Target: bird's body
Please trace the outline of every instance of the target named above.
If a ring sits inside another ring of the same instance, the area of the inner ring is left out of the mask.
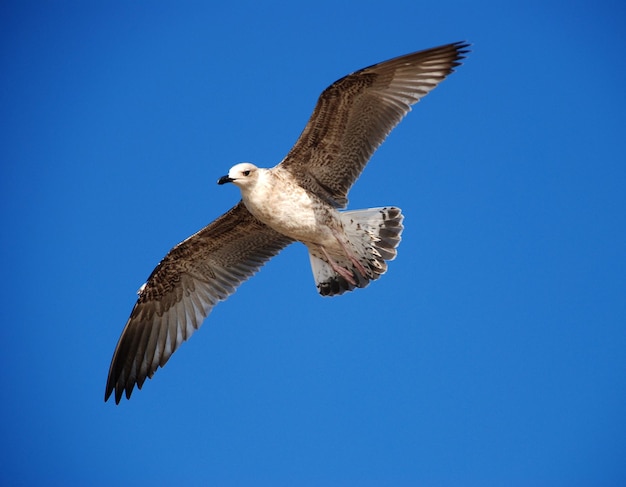
[[[250,164],[245,163],[241,165],[246,168],[253,167],[257,175],[253,185],[240,185],[242,200],[250,213],[261,221],[275,230],[295,240],[305,243],[328,243],[332,236],[329,230],[329,226],[337,224],[338,216],[338,211],[327,204],[323,203],[321,199],[295,182],[292,176],[285,170],[279,166],[269,169],[257,168]],[[237,170],[238,166],[232,169]]]
[[[299,184],[292,174],[279,165],[271,169],[258,168],[250,163],[241,163],[231,168],[228,175],[218,180],[219,185],[230,181],[240,188],[244,205],[253,216],[277,232],[306,245],[310,254],[313,272],[319,292],[325,296],[340,294],[355,287],[364,287],[372,280],[376,279],[387,270],[386,260],[394,259],[402,230],[402,216],[400,210],[395,208],[373,209],[348,212],[340,212],[330,204]]]
[[[308,248],[315,281],[320,295],[331,296],[366,286],[387,271],[387,261],[395,258],[403,227],[401,210],[392,206],[361,210],[341,211],[347,204],[347,193],[380,143],[416,102],[452,72],[467,51],[465,43],[455,43],[396,58],[358,71],[335,82],[321,94],[311,118],[294,146],[281,163],[270,169],[259,168],[250,163],[236,164],[218,183],[233,183],[241,189],[242,201],[206,227],[174,247],[159,264],[139,291],[139,296],[113,355],[105,393],[105,401],[115,390],[115,399],[118,404],[124,392],[129,399],[135,385],[141,388],[143,384],[201,324],[216,304],[233,293],[237,287],[284,247],[296,241],[301,242]]]

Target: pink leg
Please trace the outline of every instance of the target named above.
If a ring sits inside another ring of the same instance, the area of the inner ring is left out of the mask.
[[[345,254],[354,265],[359,272],[364,278],[368,278],[368,273],[361,263],[354,257],[341,238],[337,231],[333,230],[333,233],[337,241],[338,241],[345,253]]]
[[[352,273],[348,270],[340,266],[332,259],[323,246],[320,247],[327,261],[333,270],[338,274],[348,281],[351,285],[356,286],[357,284]]]

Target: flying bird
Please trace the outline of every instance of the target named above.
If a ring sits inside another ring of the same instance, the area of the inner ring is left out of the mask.
[[[467,42],[458,42],[402,56],[362,69],[340,79],[323,91],[307,124],[294,146],[282,161],[270,170],[245,162],[234,166],[217,184],[231,183],[239,187],[242,198],[235,206],[200,231],[175,246],[156,267],[138,293],[138,298],[115,349],[106,383],[105,402],[115,391],[115,402],[119,403],[123,394],[130,398],[134,386],[141,387],[199,327],[215,305],[235,292],[238,286],[286,246],[298,240],[307,246],[316,287],[321,295],[332,296],[366,286],[386,272],[387,262],[395,258],[403,227],[403,217],[400,209],[392,206],[352,211],[339,211],[347,206],[347,194],[378,146],[416,103],[451,73],[469,51]]]

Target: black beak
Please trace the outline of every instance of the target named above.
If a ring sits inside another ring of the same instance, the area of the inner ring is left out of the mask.
[[[217,183],[218,185],[222,185],[226,183],[229,183],[234,181],[234,179],[229,177],[230,176],[226,175],[218,179]]]

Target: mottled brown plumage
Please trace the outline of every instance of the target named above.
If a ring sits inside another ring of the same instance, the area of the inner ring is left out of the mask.
[[[345,207],[347,203],[347,193],[361,173],[373,153],[414,104],[427,94],[459,65],[467,51],[468,43],[459,42],[398,57],[360,70],[337,81],[323,91],[311,117],[296,143],[280,165],[292,172],[303,186],[323,196],[338,207]]]
[[[236,206],[206,227],[174,247],[156,267],[141,290],[114,353],[107,382],[105,401],[115,389],[115,397],[118,404],[124,391],[129,399],[135,383],[140,389],[146,378],[150,378],[159,366],[163,367],[173,353],[201,324],[216,303],[225,299],[236,290],[237,286],[251,276],[268,260],[293,241],[276,232],[259,221],[248,212],[241,201]]]
[[[201,324],[216,303],[225,299],[245,280],[294,239],[276,231],[258,219],[241,202],[203,229],[174,247],[158,265],[140,290],[138,299],[119,340],[112,359],[105,392],[105,402],[115,391],[115,402],[119,402],[124,393],[129,399],[135,384],[139,388]],[[454,70],[467,51],[467,44],[459,42],[396,58],[358,71],[335,82],[322,93],[310,119],[295,145],[271,175],[287,174],[316,201],[323,201],[332,216],[334,209],[346,207],[348,191],[375,150],[411,107]],[[346,255],[329,255],[324,246],[311,247],[311,261],[320,294],[333,295],[365,285],[386,271],[386,261],[394,257],[402,229],[402,216],[399,209],[391,207],[343,213],[341,218],[353,239],[342,240],[343,236],[338,234],[339,250]],[[365,233],[379,243],[373,247],[361,246],[354,237]],[[225,176],[219,183],[235,180]]]

